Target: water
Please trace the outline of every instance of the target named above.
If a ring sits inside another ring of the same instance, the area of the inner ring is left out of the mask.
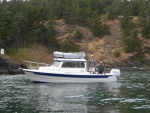
[[[54,83],[34,84],[27,79],[25,75],[7,76],[0,76],[0,113],[150,113],[150,76],[149,71],[127,71],[122,73],[122,77],[118,82],[100,83],[79,83],[81,84],[73,83]]]

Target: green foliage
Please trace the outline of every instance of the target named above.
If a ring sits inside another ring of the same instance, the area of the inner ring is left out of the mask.
[[[138,37],[137,35],[137,31],[134,29],[136,29],[136,25],[132,22],[132,17],[128,16],[127,15],[129,14],[125,13],[125,17],[124,15],[121,19],[121,25],[125,38],[124,37],[125,51],[127,52],[131,52],[140,51],[141,46],[141,42]]]
[[[60,48],[62,52],[63,51],[68,52],[68,51],[71,52],[79,52],[80,50],[80,46],[79,46],[75,43],[82,41],[80,40],[84,37],[83,36],[79,31],[71,31],[69,32],[73,34],[73,36],[71,37],[67,37],[65,42],[59,45],[62,47]]]
[[[144,55],[142,54],[140,54],[138,58],[139,61],[144,62]]]
[[[123,9],[121,0],[120,1],[118,0],[119,1],[115,0],[112,4],[112,5],[109,6],[104,9],[106,10],[108,15],[108,19],[112,19],[110,20],[117,18],[119,14],[120,15],[123,11]]]
[[[120,57],[121,55],[122,54],[118,51],[115,51],[114,54],[115,57]]]
[[[80,47],[78,45],[74,44],[68,44],[70,43],[63,45],[63,48],[60,48],[61,51],[68,52],[79,52],[80,51]]]
[[[146,39],[150,39],[150,21],[149,24],[147,24],[145,25],[143,30],[142,33]]]
[[[43,23],[42,22],[38,30],[37,36],[38,38],[38,42],[43,44],[47,46],[48,47],[53,47],[58,46],[58,43],[55,37],[56,37],[57,34],[56,31],[55,31],[53,26],[49,25],[48,27],[43,25],[45,24]]]
[[[109,34],[109,29],[107,25],[100,22],[102,14],[107,14],[109,19],[114,19],[121,15],[123,17],[121,20],[122,27],[126,38],[125,39],[126,45],[130,45],[129,42],[133,41],[132,36],[135,26],[132,22],[130,16],[140,16],[143,24],[143,29],[142,33],[145,38],[149,39],[150,30],[150,6],[150,1],[146,0],[129,0],[131,1],[123,0],[125,1],[119,0],[31,0],[27,1],[21,0],[12,0],[8,2],[4,0],[0,4],[0,47],[11,48],[16,49],[20,47],[26,47],[35,43],[42,43],[49,47],[58,47],[58,43],[56,39],[57,34],[54,28],[54,21],[52,20],[59,19],[65,19],[67,23],[72,24],[78,24],[86,26],[92,29],[94,35],[100,37]],[[80,40],[82,37],[80,33],[77,33],[75,36],[77,40]],[[139,47],[136,41],[136,48]],[[76,46],[73,46],[75,51]],[[49,22],[53,22],[50,24],[49,26]],[[129,49],[127,46],[127,51]]]
[[[79,52],[80,51],[80,47],[76,44],[75,45],[76,40],[75,39],[71,37],[72,38],[68,38],[65,43],[61,44],[60,46],[61,46],[60,50],[62,51],[69,52]]]
[[[1,14],[0,21],[0,46],[6,48],[8,48],[12,46],[15,46],[16,42],[15,41],[17,37],[16,36],[17,32],[18,34],[18,30],[16,24],[14,20],[13,14],[10,12],[6,11],[5,10],[3,14]]]
[[[142,25],[143,29],[142,33],[145,38],[150,39],[150,6],[149,8],[150,4],[150,1],[144,2],[143,0],[142,3],[140,7],[139,14],[139,15],[141,18],[141,22],[143,26]]]
[[[32,45],[33,43],[42,42],[47,46],[50,47],[57,45],[57,40],[55,39],[56,35],[56,33],[52,25],[46,25],[46,24],[41,27],[41,23],[43,23],[50,20],[47,20],[53,17],[49,17],[52,12],[49,9],[50,2],[49,4],[48,0],[31,0],[29,1],[11,1],[7,3],[3,4],[0,4],[0,9],[2,9],[2,12],[0,12],[0,36],[0,46],[6,47],[9,48],[27,47],[28,45]],[[40,31],[41,33],[42,31],[43,35],[41,35]],[[38,37],[41,36],[40,38]],[[45,32],[44,30],[45,28]]]
[[[120,19],[122,28],[125,29],[131,30],[132,31],[135,27],[135,25],[132,21],[132,17],[127,17],[125,16]]]
[[[91,27],[93,28],[91,28],[94,35],[95,36],[100,37],[100,38],[105,35],[109,35],[110,34],[109,29],[109,27],[105,24],[94,23],[96,24],[93,26]]]
[[[76,31],[74,35],[74,37],[73,37],[76,42],[80,42],[83,37],[82,33],[81,33],[78,31]]]
[[[135,32],[134,31],[133,36],[129,36],[124,38],[124,42],[126,47],[125,46],[125,51],[128,52],[130,52],[139,51],[141,47],[141,42],[138,38],[137,36],[137,32]]]
[[[131,36],[133,33],[136,27],[136,25],[130,20],[129,20],[126,22],[124,24],[122,20],[121,23],[124,35],[127,36]]]

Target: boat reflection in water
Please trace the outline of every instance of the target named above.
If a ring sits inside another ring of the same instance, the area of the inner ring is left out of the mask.
[[[87,112],[87,104],[88,98],[86,96],[88,93],[88,85],[86,84],[70,84],[64,83],[66,84],[60,84],[62,83],[56,84],[51,83],[49,84],[34,84],[38,86],[35,87],[35,89],[33,89],[31,93],[37,92],[36,95],[33,95],[31,102],[36,102],[35,105],[37,111],[48,112],[83,112]]]
[[[105,111],[100,108],[104,108],[102,106],[100,107],[99,105],[93,106],[95,102],[95,104],[100,104],[100,102],[105,101],[105,100],[107,96],[110,97],[110,95],[114,94],[119,95],[120,91],[119,90],[120,86],[116,82],[112,82],[112,84],[104,83],[78,83],[80,84],[72,83],[61,83],[57,84],[53,83],[45,84],[34,84],[35,86],[35,88],[31,93],[37,92],[36,95],[33,95],[32,99],[35,99],[30,102],[36,102],[35,105],[37,111],[48,112],[75,112],[86,113],[94,111]]]

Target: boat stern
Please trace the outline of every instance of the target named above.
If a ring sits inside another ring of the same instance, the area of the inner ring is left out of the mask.
[[[110,73],[113,75],[114,75],[118,78],[120,78],[121,73],[119,69],[111,69]]]

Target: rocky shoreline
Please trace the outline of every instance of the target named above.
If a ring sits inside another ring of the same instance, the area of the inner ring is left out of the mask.
[[[24,73],[20,68],[20,66],[14,63],[12,63],[14,62],[9,59],[0,58],[0,75],[13,75],[20,74],[24,74]]]
[[[150,68],[145,68],[139,67],[141,68],[137,67],[125,67],[120,70],[133,71],[150,71]]]
[[[105,65],[106,69],[109,70],[113,68],[117,68],[121,70],[122,71],[150,71],[150,67],[149,66],[145,67],[144,67],[141,65],[133,65],[135,64],[129,65],[130,64],[123,65],[117,64],[119,65],[114,64],[116,65],[106,64]]]

